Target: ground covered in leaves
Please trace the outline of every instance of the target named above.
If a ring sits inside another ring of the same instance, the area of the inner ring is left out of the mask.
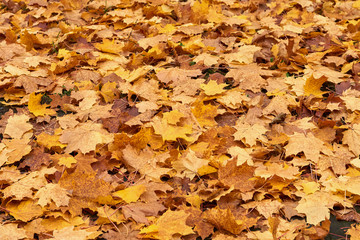
[[[360,200],[360,88],[359,81],[360,1],[331,1],[309,0],[284,1],[186,0],[181,1],[159,0],[116,1],[112,0],[3,0],[0,6],[0,125],[1,239],[214,239],[323,239],[328,235],[331,223],[335,218],[355,222],[346,232],[353,239],[360,239],[360,217],[354,208]]]

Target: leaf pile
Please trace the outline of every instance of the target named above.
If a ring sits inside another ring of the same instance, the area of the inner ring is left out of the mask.
[[[0,145],[1,218],[0,239],[269,239],[321,239],[328,235],[330,224],[330,212],[343,220],[360,222],[360,218],[354,207],[360,200],[360,91],[359,81],[360,1],[318,1],[312,0],[282,1],[189,0],[179,1],[153,0],[149,1],[81,0],[3,0],[0,6],[0,108],[1,116],[0,131],[2,138]],[[354,225],[347,233],[354,238],[360,234],[360,225]]]

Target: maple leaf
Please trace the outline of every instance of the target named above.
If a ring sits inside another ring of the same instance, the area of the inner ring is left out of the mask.
[[[117,54],[120,53],[122,48],[123,48],[123,44],[119,43],[115,43],[114,38],[113,40],[105,39],[107,38],[103,39],[103,43],[96,43],[95,46],[97,48],[101,51],[111,53]]]
[[[71,157],[62,157],[60,158],[58,163],[60,164],[58,165],[63,165],[67,167],[68,168],[70,168],[73,163],[77,163],[77,161],[74,157],[70,156]]]
[[[161,154],[156,156],[149,147],[147,147],[140,151],[128,144],[122,152],[125,164],[139,172],[150,177],[155,179],[159,179],[163,174],[167,174],[169,170],[168,168],[163,168],[158,165],[158,160],[161,164],[166,158],[171,157],[167,154]]]
[[[249,166],[253,166],[254,164],[253,160],[249,153],[252,153],[248,150],[250,149],[246,149],[235,146],[231,147],[230,147],[228,151],[231,156],[237,158],[237,166],[239,166],[246,162]]]
[[[318,79],[315,79],[312,74],[312,76],[311,77],[307,79],[305,84],[304,87],[304,95],[307,96],[313,95],[316,97],[322,97],[323,94],[328,93],[325,91],[321,91],[320,89],[322,86],[325,81],[326,83],[327,78],[325,77],[324,76]]]
[[[217,82],[213,80],[211,80],[206,84],[201,84],[201,88],[203,89],[205,94],[209,96],[220,94],[226,91],[225,89],[223,88],[227,86],[227,84],[217,84]]]
[[[178,171],[178,175],[181,176],[189,177],[190,179],[194,178],[200,169],[208,165],[209,161],[207,160],[196,157],[195,152],[191,150],[190,150],[186,152],[185,152],[178,161],[173,162],[173,168]]]
[[[268,141],[264,135],[269,130],[264,127],[264,126],[257,124],[251,125],[247,123],[243,123],[239,121],[235,127],[234,128],[238,130],[234,134],[235,140],[245,141],[243,142],[250,145],[250,146],[254,146],[258,140],[264,142]]]
[[[6,208],[10,211],[10,213],[15,219],[20,220],[25,222],[29,221],[34,218],[41,216],[43,212],[42,208],[38,205],[36,204],[34,200],[28,199],[30,200],[20,201],[22,202],[13,201],[6,204]]]
[[[170,240],[174,237],[172,236],[176,234],[185,235],[183,236],[188,235],[194,233],[191,227],[187,225],[186,224],[186,220],[189,215],[188,213],[187,213],[183,210],[175,211],[167,210],[158,220],[155,225],[151,225],[148,227],[140,231],[140,234],[145,233],[150,234],[148,233],[153,233],[153,237],[154,236],[158,239]]]
[[[118,197],[125,201],[127,203],[136,202],[142,194],[146,191],[146,187],[143,185],[136,185],[127,188],[123,190],[117,191],[112,194],[113,196]]]
[[[223,229],[233,234],[238,234],[242,232],[244,230],[256,224],[257,220],[253,218],[248,218],[244,216],[243,215],[240,219],[236,219],[229,209],[221,209],[217,207],[204,212],[204,218],[212,224],[218,229]]]
[[[220,181],[224,184],[230,187],[235,187],[233,188],[238,189],[242,192],[246,192],[251,190],[255,187],[256,183],[256,181],[253,177],[254,172],[255,168],[247,165],[248,164],[243,164],[239,166],[237,166],[237,160],[234,159],[227,162],[225,166],[219,168],[219,181]]]
[[[218,107],[210,104],[206,104],[206,106],[203,101],[197,101],[192,105],[193,107],[191,110],[194,115],[198,121],[201,127],[207,126],[211,126],[209,127],[216,125],[216,122],[214,118],[215,118],[218,113],[217,110]]]
[[[305,135],[302,133],[296,133],[289,138],[289,142],[285,147],[286,151],[286,155],[289,156],[293,154],[297,154],[303,151],[307,159],[314,161],[315,163],[318,162],[320,153],[321,152],[328,155],[333,155],[333,154],[330,150],[330,149],[325,146],[324,142],[317,138],[311,133]]]
[[[350,236],[351,238],[351,239],[355,240],[359,240],[360,239],[359,235],[360,237],[360,225],[353,224],[355,225],[351,225],[351,228],[347,230],[346,234]]]
[[[162,119],[156,118],[152,121],[152,125],[154,129],[155,133],[161,135],[164,141],[176,141],[178,137],[179,138],[182,138],[187,141],[192,141],[193,139],[186,135],[190,135],[193,131],[192,126],[187,124],[188,125],[182,126],[172,125],[167,122],[166,119]]]
[[[235,109],[241,108],[243,106],[251,99],[244,93],[237,90],[239,89],[233,89],[235,90],[228,91],[224,94],[221,97],[217,98],[217,101],[230,108]]]
[[[81,198],[89,199],[92,201],[100,201],[101,203],[101,198],[109,196],[112,189],[110,184],[101,179],[97,178],[95,172],[91,172],[87,169],[81,169],[81,167],[77,167],[74,172],[70,173],[66,170],[61,177],[59,183],[60,187],[72,191],[73,196]],[[70,201],[69,206],[72,205]],[[63,191],[64,195],[66,193]]]
[[[53,168],[47,168],[43,167],[43,168],[36,172],[33,172],[24,176],[13,184],[7,187],[3,190],[3,194],[5,198],[11,197],[16,200],[21,200],[27,197],[28,198],[32,198],[34,188],[35,189],[39,189],[47,184],[46,180],[45,175],[49,175],[55,173],[57,169]]]
[[[106,130],[103,129],[101,124],[91,123],[87,123],[79,124],[76,128],[64,130],[62,134],[58,140],[62,143],[66,143],[67,145],[66,149],[66,153],[69,153],[73,151],[79,150],[83,153],[87,153],[96,149],[96,144],[107,144],[113,141],[113,135],[109,134]]]
[[[74,226],[70,226],[59,230],[54,230],[53,234],[54,238],[54,239],[59,240],[67,239],[72,240],[84,240],[88,239],[88,235],[89,237],[92,233],[85,230],[74,230]]]
[[[61,188],[58,184],[54,184],[50,183],[39,189],[39,190],[35,195],[36,198],[39,198],[38,203],[39,205],[43,207],[46,205],[51,203],[51,199],[58,207],[63,206],[68,206],[70,197],[68,195],[70,194],[65,190],[67,189]]]
[[[360,124],[354,124],[353,127],[348,130],[344,132],[343,142],[349,146],[349,148],[354,154],[359,155],[360,155],[359,141],[360,135]]]
[[[105,206],[99,207],[97,210],[99,218],[96,220],[97,224],[103,224],[112,222],[117,223],[119,224],[124,222],[125,220],[124,216],[121,213],[118,209],[113,209],[110,207],[106,205]]]
[[[329,208],[331,208],[335,202],[330,198],[328,193],[320,192],[316,192],[313,194],[307,195],[302,198],[299,202],[298,206],[296,208],[297,211],[301,213],[305,213],[307,218],[308,223],[316,225],[322,221],[323,221],[330,218],[330,212]]]
[[[9,224],[4,224],[0,226],[0,238],[6,240],[24,239],[28,237],[27,236],[25,229],[21,228],[18,228],[18,224],[12,223],[7,223]]]
[[[20,115],[9,116],[8,123],[6,126],[4,133],[10,136],[11,138],[15,138],[20,139],[26,132],[30,131],[33,127],[28,121],[30,120],[30,118],[24,114]]]
[[[348,109],[352,111],[358,111],[359,109],[360,99],[358,97],[349,95],[347,96],[341,96],[341,98],[344,102],[347,108]]]
[[[265,166],[262,166],[258,167],[255,171],[255,175],[258,176],[262,177],[266,179],[274,175],[278,176],[284,179],[296,179],[297,177],[300,173],[297,167],[290,166],[286,164],[282,165],[278,164],[269,164]]]
[[[36,140],[39,145],[46,147],[46,148],[55,150],[62,149],[66,147],[66,144],[62,144],[59,140],[60,138],[59,134],[51,135],[48,134],[44,132],[43,132],[37,136],[37,140]]]
[[[161,204],[157,202],[144,203],[138,202],[136,203],[128,204],[122,208],[123,213],[125,218],[129,218],[130,217],[139,223],[144,223],[147,225],[149,224],[149,220],[145,217],[149,216],[153,216],[156,215],[161,211],[165,210],[166,208]]]
[[[107,82],[102,86],[100,94],[102,95],[106,103],[107,102],[113,102],[117,94],[116,93],[116,82]]]
[[[43,96],[42,94],[37,94],[34,92],[30,94],[29,99],[28,105],[29,111],[35,115],[37,118],[37,116],[52,115],[56,113],[53,109],[46,109],[51,105],[45,104],[41,104],[41,100]]]
[[[25,239],[52,235],[54,239],[95,239],[100,237],[111,240],[200,238],[225,239],[323,239],[331,232],[329,214],[334,205],[344,207],[341,211],[333,211],[342,219],[349,221],[357,218],[352,210],[359,194],[360,174],[359,118],[360,102],[359,86],[360,77],[358,20],[360,1],[318,2],[305,0],[289,3],[282,1],[238,1],[232,0],[154,1],[78,0],[53,1],[32,0],[28,1],[4,1],[0,9],[0,118],[0,181],[2,185],[2,206],[7,217],[0,230],[0,239]],[[353,226],[348,232],[353,239],[357,238],[358,226]]]
[[[227,54],[223,55],[226,62],[230,63],[233,61],[235,62],[249,64],[253,62],[254,53],[257,51],[259,51],[261,48],[257,46],[251,45],[244,45],[239,48],[238,52],[232,53]]]

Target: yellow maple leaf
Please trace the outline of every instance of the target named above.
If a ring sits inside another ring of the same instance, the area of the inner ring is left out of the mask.
[[[119,54],[121,51],[124,45],[121,43],[115,43],[115,41],[113,40],[108,39],[104,38],[103,41],[103,43],[95,43],[94,46],[98,49],[103,52],[111,53],[115,54]]]
[[[14,201],[10,202],[6,204],[6,208],[15,219],[27,222],[36,217],[42,216],[43,212],[42,208],[38,205],[36,204],[34,200],[28,199],[30,200],[20,201],[22,202]]]
[[[165,119],[160,120],[159,118],[155,118],[152,123],[155,133],[161,135],[164,141],[175,141],[178,139],[176,138],[181,138],[187,141],[191,141],[194,139],[186,135],[192,134],[190,133],[194,132],[192,130],[192,126],[188,124],[187,124],[183,126],[179,126],[168,124],[168,123]]]
[[[198,121],[201,127],[207,126],[212,127],[210,126],[215,126],[217,123],[214,118],[218,115],[217,108],[219,107],[209,104],[206,105],[202,102],[204,101],[195,101],[197,102],[193,103],[192,108],[191,110],[194,115]]]
[[[351,240],[360,240],[360,225],[358,224],[355,224],[351,225],[351,228],[347,230],[346,234],[349,235]],[[360,8],[360,4],[359,2],[359,7],[357,8]]]
[[[344,102],[346,106],[347,109],[353,111],[359,111],[360,109],[360,98],[359,98],[355,96],[350,95],[346,96],[342,96],[340,97]]]
[[[306,81],[304,87],[304,95],[307,96],[313,95],[316,97],[322,97],[323,93],[324,94],[328,92],[320,90],[320,87],[321,89],[323,83],[327,81],[327,77],[323,76],[317,79],[316,80],[312,74]]]
[[[358,1],[353,2],[352,7],[355,8],[360,9],[360,0],[356,0]]]
[[[245,149],[237,146],[233,146],[228,149],[228,153],[233,157],[236,157],[237,159],[237,164],[235,165],[239,166],[246,162],[249,166],[253,166],[254,164],[253,159],[252,161],[252,156],[250,156],[251,150],[249,149]]]
[[[116,83],[117,82],[106,82],[102,87],[100,93],[103,97],[106,103],[113,102],[117,94]]]
[[[71,157],[62,157],[60,158],[58,163],[59,165],[63,165],[67,167],[68,168],[70,168],[73,163],[77,163],[77,161],[74,157],[70,156]]]
[[[113,209],[110,207],[106,205],[105,206],[99,207],[97,209],[98,214],[97,214],[99,218],[96,221],[97,224],[102,224],[111,223],[110,221],[114,222],[119,224],[125,221],[124,215],[122,213],[119,209]]]
[[[165,25],[165,27],[160,27],[160,26],[158,27],[159,33],[171,34],[175,32],[176,31],[176,27],[172,24],[169,24]]]
[[[209,96],[211,96],[215,95],[220,94],[226,91],[226,90],[223,88],[227,86],[227,84],[217,84],[217,82],[213,80],[211,80],[206,84],[201,84],[201,88],[203,89],[205,94]]]
[[[156,223],[156,227],[154,227],[154,230],[157,230],[157,235],[158,239],[169,240],[173,239],[173,235],[175,234],[179,234],[183,236],[188,235],[194,233],[191,227],[187,225],[186,224],[186,220],[190,214],[191,213],[187,213],[183,210],[175,211],[168,210],[160,217]]]
[[[29,99],[28,105],[29,111],[35,115],[37,117],[39,116],[52,115],[56,114],[55,110],[46,108],[51,105],[46,104],[41,104],[41,101],[43,94],[37,94],[34,92],[30,94]]]
[[[59,140],[60,136],[58,135],[50,135],[44,132],[43,132],[37,136],[37,140],[36,140],[38,144],[47,148],[57,150],[62,149],[67,146],[65,145],[67,144],[62,144]]]
[[[174,111],[167,112],[163,114],[163,120],[170,124],[175,125],[179,122],[182,117],[184,117],[184,114],[180,112],[177,110],[172,110]]]
[[[120,198],[127,203],[136,202],[142,194],[146,191],[146,187],[143,185],[136,185],[127,188],[123,190],[118,191],[113,193],[112,195]]]

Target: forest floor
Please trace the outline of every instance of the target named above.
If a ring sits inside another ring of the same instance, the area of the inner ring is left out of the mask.
[[[48,0],[4,0],[0,5],[0,179],[1,185],[0,220],[0,239],[165,239],[206,240],[257,239],[360,239],[360,216],[357,210],[360,199],[360,90],[359,80],[360,1],[282,0],[184,0],[180,1],[160,0]]]

